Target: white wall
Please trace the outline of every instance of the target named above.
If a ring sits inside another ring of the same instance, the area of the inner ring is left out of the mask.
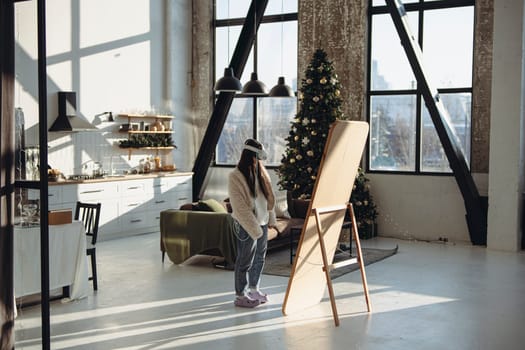
[[[383,174],[366,174],[370,180],[371,192],[379,211],[378,222],[379,235],[404,239],[428,240],[434,241],[442,237],[452,242],[460,242],[471,243],[465,217],[465,209],[463,199],[453,176],[423,176]],[[227,177],[232,168],[211,168],[208,175],[208,182],[204,197],[221,200],[227,197]],[[481,195],[486,195],[486,175],[475,177]],[[274,171],[269,169],[275,191],[277,189],[277,177]],[[286,195],[283,191],[276,194],[281,200],[285,200]]]
[[[441,237],[453,242],[470,242],[470,238],[465,217],[466,212],[463,199],[453,176],[427,176],[372,174],[366,174],[370,180],[371,192],[378,207],[378,230],[380,235],[405,239],[411,239],[435,241]],[[486,176],[479,176],[475,177],[481,195],[486,195]]]
[[[175,163],[180,170],[191,170],[193,159],[184,152],[185,145],[191,144],[190,133],[185,132],[190,104],[190,84],[187,78],[191,63],[191,0],[154,1],[150,0],[47,0],[46,4],[48,116],[48,127],[52,124],[58,114],[57,91],[77,91],[77,112],[98,127],[101,132],[85,132],[72,134],[48,133],[49,147],[49,164],[67,174],[80,173],[82,163],[99,160],[107,171],[112,157],[120,171],[137,165],[140,160],[152,152],[139,152],[128,159],[127,152],[117,148],[118,140],[126,138],[126,134],[116,132],[120,123],[127,123],[127,119],[117,118],[116,114],[151,111],[175,115],[173,139],[179,150],[162,154],[164,163]],[[15,104],[24,110],[26,122],[26,145],[38,145],[37,119],[38,115],[36,24],[36,1],[16,3],[16,30],[17,39]],[[95,115],[111,110],[115,116],[116,124]]]

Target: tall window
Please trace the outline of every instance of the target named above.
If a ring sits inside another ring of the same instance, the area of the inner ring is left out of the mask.
[[[384,0],[370,0],[370,43],[368,97],[368,116],[370,124],[369,152],[368,163],[370,171],[406,172],[411,173],[451,173],[448,161],[422,97],[422,93],[415,78]],[[450,117],[451,125],[458,138],[466,160],[470,163],[472,75],[474,19],[474,0],[403,0],[408,15],[410,27],[423,52],[423,63],[425,72],[433,87],[438,89]]]
[[[255,138],[264,144],[269,156],[266,165],[279,165],[285,146],[285,141],[290,129],[290,121],[295,117],[297,101],[295,97],[288,98],[278,97],[248,97],[238,93],[234,99],[216,149],[215,165],[236,165],[240,156],[244,139]],[[287,84],[297,91],[297,0],[269,0],[262,23],[259,28],[256,41],[240,79],[243,85],[250,79],[251,72],[257,72],[259,80],[263,81],[270,90],[276,84],[279,76],[284,76]],[[246,0],[216,0],[215,27],[215,80],[219,79],[229,64],[251,2]]]

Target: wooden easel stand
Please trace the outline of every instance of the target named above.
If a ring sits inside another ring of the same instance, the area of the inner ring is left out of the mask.
[[[313,208],[312,210],[315,216],[317,229],[322,256],[323,264],[323,270],[325,273],[335,325],[339,327],[339,320],[332,283],[330,276],[330,271],[348,265],[358,263],[359,265],[361,276],[368,312],[371,312],[371,306],[364,264],[362,257],[361,247],[356,220],[352,204],[348,203],[348,205],[332,206],[321,208]],[[337,263],[331,264],[328,261],[324,239],[324,232],[321,224],[320,215],[323,214],[345,210],[349,210],[352,223],[352,234],[356,244],[357,257],[348,259]]]

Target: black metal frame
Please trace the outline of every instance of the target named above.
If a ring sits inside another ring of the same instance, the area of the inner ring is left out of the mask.
[[[4,1],[0,3],[0,46],[2,54],[0,58],[0,130],[2,137],[0,144],[0,156],[2,160],[2,166],[0,170],[0,287],[0,326],[0,347],[14,347],[15,335],[15,310],[13,305],[14,293],[14,273],[13,264],[14,260],[13,247],[14,239],[13,214],[14,190],[13,186],[14,166],[14,156],[13,151],[14,141],[11,136],[14,132],[15,119],[14,112],[14,94],[15,72],[14,65],[15,39],[14,22],[15,14],[13,2]]]
[[[40,229],[41,251],[40,261],[41,265],[41,321],[42,349],[50,349],[50,314],[49,265],[49,236],[48,217],[46,214],[48,211],[48,153],[47,149],[48,145],[47,129],[47,65],[46,42],[46,13],[45,0],[37,0],[37,23],[38,59],[37,63],[38,67],[38,93],[39,115],[39,159],[40,167],[39,171],[40,181],[15,181],[15,188],[36,189],[40,191]]]
[[[213,154],[221,133],[233,100],[235,92],[220,92],[216,102],[194,164],[193,171],[193,201],[198,200],[205,183],[208,170],[212,162]],[[241,76],[248,58],[250,51],[256,37],[257,30],[261,24],[268,1],[269,0],[252,0],[250,7],[230,62],[229,67],[233,68],[234,73],[237,77]]]
[[[426,76],[422,66],[422,53],[419,44],[412,38],[408,25],[408,21],[405,9],[399,0],[386,0],[387,6],[417,81],[426,105],[439,137],[463,197],[467,214],[466,218],[471,240],[474,245],[485,245],[487,234],[487,209],[485,201],[481,198],[474,182],[461,148],[456,139],[453,131],[448,123],[448,114],[442,102],[438,91],[432,87]]]

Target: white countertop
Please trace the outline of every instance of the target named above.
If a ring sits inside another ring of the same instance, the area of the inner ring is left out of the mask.
[[[108,175],[100,178],[80,180],[71,180],[49,181],[49,186],[60,185],[72,184],[85,183],[97,183],[102,182],[121,181],[143,179],[165,177],[186,176],[193,175],[193,172],[170,171],[162,172],[152,172],[144,174],[113,175]]]

